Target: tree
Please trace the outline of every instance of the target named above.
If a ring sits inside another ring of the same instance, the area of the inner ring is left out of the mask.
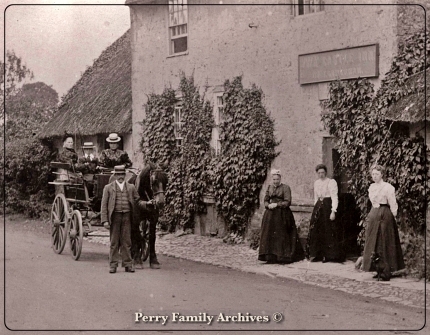
[[[2,82],[0,88],[1,92],[1,110],[0,119],[1,123],[5,122],[6,130],[5,138],[6,146],[0,145],[0,164],[6,168],[0,170],[0,186],[3,191],[0,195],[0,200],[4,199],[8,210],[13,210],[33,216],[40,216],[48,213],[53,193],[48,183],[50,176],[49,162],[54,158],[55,152],[51,140],[40,140],[34,138],[34,134],[39,131],[54,114],[57,109],[58,99],[58,94],[53,88],[41,82],[25,84],[25,79],[33,79],[33,74],[22,62],[21,58],[15,55],[14,51],[8,51],[6,57],[5,71],[1,76]],[[4,113],[4,95],[5,97],[6,113]]]
[[[40,131],[43,126],[51,119],[57,110],[58,100],[58,93],[51,87],[42,82],[25,84],[13,95],[7,98],[6,109],[7,118],[6,127],[6,133],[9,138],[30,138]]]
[[[19,88],[20,83],[27,79],[32,79],[33,75],[32,71],[26,67],[23,63],[21,58],[17,56],[13,50],[11,51],[8,50],[6,53],[6,64],[0,60],[0,64],[2,68],[5,68],[5,71],[1,71],[0,77],[1,81],[0,86],[0,98],[1,100],[0,119],[3,123],[4,119],[4,95],[6,95],[6,103],[8,98],[16,93]]]
[[[6,56],[6,63],[0,63],[5,66],[5,73],[2,72],[1,76],[2,82],[0,87],[1,99],[1,109],[0,120],[6,123],[6,140],[21,138],[32,138],[54,114],[56,112],[58,103],[58,93],[51,87],[41,82],[31,83],[25,83],[25,81],[34,77],[32,71],[24,65],[22,59],[16,55],[14,51],[7,51]],[[4,108],[3,99],[5,95],[6,114],[4,114]]]

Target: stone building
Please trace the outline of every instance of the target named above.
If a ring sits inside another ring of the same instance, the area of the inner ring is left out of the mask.
[[[282,141],[278,149],[281,153],[272,164],[283,171],[283,181],[290,185],[293,193],[293,209],[297,221],[309,219],[313,203],[313,183],[316,178],[314,167],[323,161],[328,167],[330,177],[337,162],[334,140],[326,131],[321,121],[321,100],[327,99],[328,85],[331,80],[366,77],[378,88],[384,74],[388,71],[404,30],[399,30],[399,26],[407,21],[408,12],[394,0],[375,5],[370,1],[363,1],[358,6],[354,0],[348,5],[343,1],[301,0],[278,0],[274,4],[260,5],[261,1],[246,0],[215,1],[187,0],[127,0],[131,17],[133,145],[137,145],[141,131],[139,123],[145,116],[145,104],[149,93],[161,93],[165,87],[178,88],[181,70],[188,76],[193,74],[196,84],[206,89],[206,96],[213,103],[215,120],[222,108],[222,94],[224,81],[238,75],[243,75],[244,86],[254,83],[264,91],[266,108],[275,120],[276,136]],[[339,179],[341,193],[346,193],[345,176]],[[257,212],[252,223],[261,224],[261,212]],[[415,5],[413,15],[418,15],[422,9]],[[217,146],[216,131],[212,145]]]

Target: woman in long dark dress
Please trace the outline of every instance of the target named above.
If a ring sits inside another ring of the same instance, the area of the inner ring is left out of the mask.
[[[266,210],[263,217],[262,224],[258,260],[270,263],[289,263],[300,260],[304,258],[304,253],[298,238],[297,229],[295,223],[294,217],[289,207],[291,203],[291,191],[289,186],[281,183],[281,175],[279,170],[271,170],[273,184],[268,187],[264,200]]]
[[[376,165],[370,170],[374,183],[369,186],[369,198],[372,204],[372,208],[366,219],[366,237],[363,258],[363,271],[376,271],[379,269],[381,279],[386,281],[390,280],[391,273],[405,268],[398,231],[395,219],[398,208],[395,195],[395,188],[390,184],[383,181],[384,168],[380,165]]]
[[[327,167],[320,163],[316,168],[319,179],[314,182],[314,196],[315,204],[311,218],[307,246],[307,255],[311,262],[321,261],[326,262],[331,261],[336,262],[340,262],[344,260],[344,254],[341,245],[341,229],[336,219],[336,215],[338,204],[338,189],[336,181],[327,177]]]

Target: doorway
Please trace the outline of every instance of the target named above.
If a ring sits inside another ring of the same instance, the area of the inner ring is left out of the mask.
[[[348,183],[350,179],[346,170],[342,168],[341,164],[340,155],[336,147],[336,139],[333,137],[323,137],[323,164],[327,165],[328,172],[328,176],[336,180],[338,187],[338,193],[339,203],[337,213],[337,217],[342,228],[341,230],[343,246],[343,250],[345,251],[347,258],[353,259],[360,255],[361,250],[357,242],[357,237],[360,232],[362,227],[359,226],[360,218],[360,213],[353,195],[348,190]]]

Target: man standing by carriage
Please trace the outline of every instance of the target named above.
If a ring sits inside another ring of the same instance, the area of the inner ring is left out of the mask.
[[[125,166],[114,166],[114,180],[104,187],[101,208],[101,220],[105,227],[110,229],[110,251],[109,255],[110,273],[115,273],[117,269],[120,256],[126,272],[135,272],[135,270],[131,255],[131,228],[135,207],[138,206],[144,209],[153,202],[141,200],[134,185],[125,182]]]

